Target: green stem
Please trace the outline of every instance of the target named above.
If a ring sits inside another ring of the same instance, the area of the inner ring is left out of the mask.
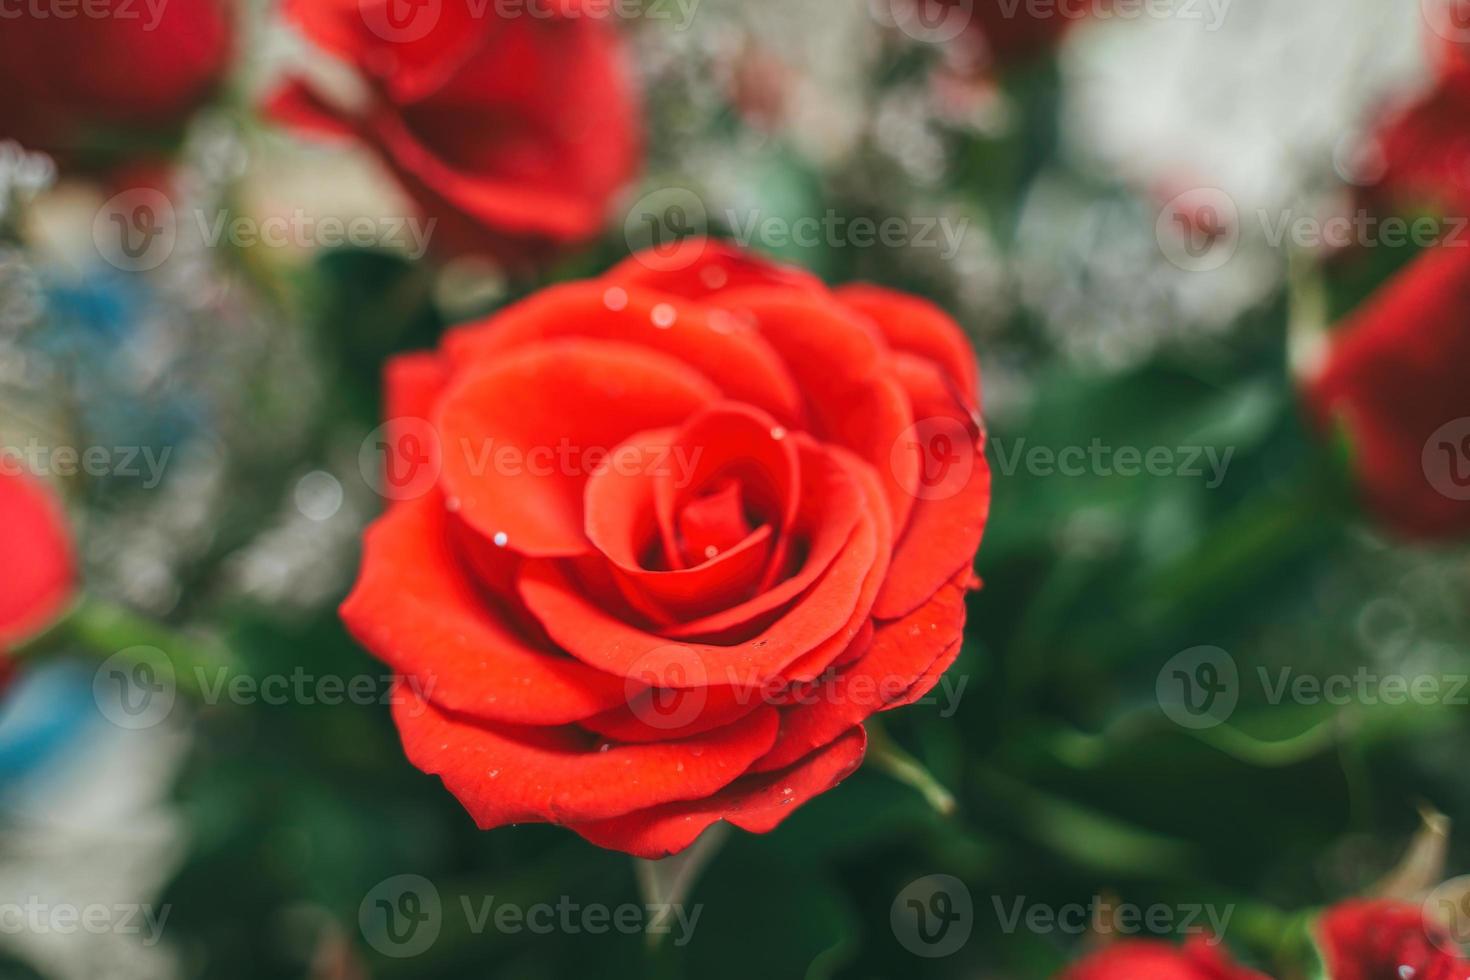
[[[37,662],[79,650],[103,658],[136,652],[138,661],[147,660],[156,667],[163,663],[155,654],[162,653],[178,689],[195,696],[201,692],[201,682],[208,674],[230,669],[232,662],[229,653],[215,641],[185,634],[118,605],[92,597],[83,597],[49,629],[7,652],[18,661]]]
[[[957,809],[955,797],[919,761],[896,744],[876,721],[870,720],[867,725],[869,741],[868,758],[873,764],[893,778],[917,790],[940,816],[950,817]]]

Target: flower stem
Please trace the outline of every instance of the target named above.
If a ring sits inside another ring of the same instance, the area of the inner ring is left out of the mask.
[[[867,725],[869,741],[868,758],[873,764],[893,778],[917,790],[937,813],[946,817],[950,816],[957,810],[957,803],[952,793],[937,780],[923,764],[896,744],[876,721],[870,719]]]

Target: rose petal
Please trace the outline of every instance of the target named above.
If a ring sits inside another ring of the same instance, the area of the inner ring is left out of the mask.
[[[62,507],[46,486],[23,472],[20,461],[0,453],[0,529],[4,539],[3,560],[0,564],[0,648],[19,641],[44,628],[63,611],[74,590],[76,573],[70,534]]]
[[[837,288],[834,293],[842,303],[870,318],[890,346],[896,351],[917,354],[937,364],[949,377],[967,405],[973,407],[978,401],[978,370],[975,354],[958,326],[941,308],[921,298],[866,284],[854,284]]]
[[[728,398],[764,409],[790,425],[800,416],[800,396],[782,360],[758,334],[703,306],[634,287],[625,288],[597,281],[554,286],[481,322],[458,328],[446,337],[444,347],[456,364],[481,364],[507,351],[540,341],[573,337],[640,344],[678,359],[713,382]]]
[[[961,581],[948,582],[930,601],[906,617],[878,626],[866,655],[835,676],[822,677],[808,693],[797,687],[793,696],[804,699],[782,713],[781,732],[772,751],[752,767],[754,771],[765,771],[785,766],[874,714],[907,698],[915,700],[930,689],[942,671],[935,672],[929,686],[915,693],[917,686],[927,678],[931,668],[959,649],[965,618],[964,589]]]
[[[649,248],[636,253],[614,267],[603,276],[604,281],[646,287],[692,299],[705,298],[726,290],[739,290],[752,287],[772,286],[824,294],[827,289],[817,277],[797,267],[778,263],[722,240],[693,236],[667,246]]]
[[[629,345],[587,341],[544,343],[509,353],[477,371],[461,374],[439,401],[435,422],[444,447],[442,481],[450,507],[479,532],[526,555],[576,555],[591,548],[583,533],[583,491],[587,477],[606,453],[634,432],[661,427],[682,420],[717,394],[701,376],[671,358]]]
[[[683,850],[714,822],[722,820],[753,833],[769,833],[804,803],[834,788],[861,765],[866,746],[866,734],[860,729],[855,729],[784,771],[743,777],[713,797],[655,807],[605,821],[569,825],[571,829],[598,846],[620,850],[642,858],[658,859]]]
[[[586,596],[558,561],[546,560],[529,561],[520,579],[522,600],[558,644],[584,662],[606,672],[636,678],[653,686],[681,688],[726,684],[749,687],[760,687],[795,660],[846,626],[860,597],[863,579],[878,555],[873,522],[863,520],[836,561],[802,599],[755,638],[731,645],[682,642],[644,631],[624,621]]]
[[[418,692],[451,710],[507,723],[553,725],[580,720],[626,702],[630,690],[625,679],[598,672],[556,651],[536,648],[488,601],[462,567],[450,543],[448,515],[437,492],[395,506],[366,531],[360,577],[339,611],[350,632],[367,648],[412,682]]]
[[[707,797],[728,785],[771,745],[777,726],[775,709],[763,708],[722,729],[681,741],[602,747],[596,737],[575,728],[515,727],[479,722],[443,711],[403,684],[395,685],[393,712],[409,761],[428,774],[438,775],[482,829],[526,821],[562,823],[602,820],[668,802]]]

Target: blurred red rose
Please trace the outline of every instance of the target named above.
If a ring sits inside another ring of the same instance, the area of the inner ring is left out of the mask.
[[[1470,962],[1451,953],[1447,934],[1426,919],[1420,906],[1406,903],[1361,900],[1345,902],[1329,909],[1317,923],[1317,935],[1331,980],[1470,980]]]
[[[18,460],[0,456],[0,529],[4,538],[3,559],[0,563],[0,685],[11,673],[3,652],[8,646],[26,640],[49,625],[64,610],[71,598],[75,587],[75,568],[69,532],[59,503],[44,485],[22,472]]]
[[[0,136],[60,157],[64,164],[78,158],[110,161],[114,155],[150,154],[160,141],[171,138],[186,116],[207,98],[225,74],[233,38],[232,5],[222,0],[168,0],[164,3],[100,0],[82,5],[41,1],[0,12],[0,87],[8,96],[0,102]]]
[[[1179,948],[1163,941],[1133,940],[1113,944],[1067,968],[1057,980],[1269,980],[1264,975],[1232,963],[1224,949],[1200,939]]]
[[[1369,145],[1366,162],[1372,182],[1366,192],[1368,203],[1387,211],[1430,209],[1455,216],[1470,215],[1470,129],[1470,61],[1459,51],[1445,51],[1440,61],[1432,87],[1415,101],[1387,115]]]
[[[379,155],[429,218],[437,219],[432,243],[449,252],[487,252],[506,258],[592,238],[603,227],[613,196],[632,179],[641,161],[641,109],[619,35],[603,16],[547,17],[548,0],[539,0],[540,15],[501,16],[497,5],[478,6],[466,0],[414,5],[392,0],[290,0],[287,13],[315,44],[352,64],[369,84],[367,104],[350,109],[331,101],[304,81],[294,81],[275,95],[271,108],[276,118],[304,130],[357,138]],[[556,0],[558,7],[578,7],[574,0]]]
[[[1307,385],[1306,396],[1311,412],[1324,427],[1341,426],[1349,441],[1355,473],[1371,508],[1383,522],[1402,533],[1427,539],[1470,532],[1470,386],[1466,380],[1466,365],[1470,363],[1470,333],[1465,319],[1470,303],[1470,246],[1442,245],[1427,251],[1372,297],[1334,333],[1325,367]]]
[[[962,333],[944,313],[920,299],[862,285],[831,291],[811,276],[702,239],[668,253],[636,255],[600,279],[557,285],[447,337],[438,351],[396,358],[387,371],[388,424],[382,441],[392,507],[367,533],[361,574],[341,613],[352,634],[398,673],[394,713],[409,760],[444,781],[482,828],[529,821],[565,825],[597,844],[651,858],[681,850],[719,819],[762,833],[859,766],[869,714],[912,702],[931,689],[959,651],[972,563],[987,517],[990,483],[976,411],[977,366]]]

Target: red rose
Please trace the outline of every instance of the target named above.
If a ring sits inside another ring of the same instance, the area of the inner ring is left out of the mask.
[[[1389,116],[1376,134],[1370,151],[1380,169],[1367,193],[1370,203],[1389,210],[1438,209],[1450,215],[1465,215],[1470,207],[1470,62],[1460,55],[1444,58],[1433,87],[1418,100]]]
[[[1264,975],[1234,964],[1222,949],[1200,939],[1181,948],[1161,941],[1143,940],[1129,940],[1111,945],[1071,966],[1059,976],[1059,980],[1268,980]]]
[[[3,656],[6,647],[27,639],[46,627],[62,612],[72,596],[76,577],[69,532],[60,505],[44,486],[22,472],[16,460],[0,456],[0,527],[5,545],[0,570],[0,685],[8,677],[9,667]]]
[[[161,4],[100,0],[84,5],[20,4],[7,15],[0,15],[0,86],[8,95],[0,104],[0,136],[70,159],[77,152],[125,142],[129,146],[169,136],[186,115],[204,101],[223,78],[233,37],[231,8],[222,0],[169,0]]]
[[[1470,363],[1470,333],[1463,318],[1470,299],[1470,247],[1448,245],[1432,248],[1363,305],[1334,335],[1325,367],[1307,386],[1307,400],[1314,415],[1324,425],[1340,425],[1345,430],[1353,455],[1353,466],[1370,506],[1386,524],[1408,535],[1440,538],[1470,531],[1470,387],[1465,380],[1465,365]]]
[[[559,823],[603,846],[653,858],[680,850],[716,820],[765,833],[809,798],[833,787],[862,761],[868,715],[914,701],[928,691],[958,654],[972,563],[987,516],[990,483],[976,411],[976,362],[960,331],[940,310],[919,299],[864,285],[830,291],[810,275],[698,239],[667,256],[636,255],[600,279],[554,286],[481,322],[451,331],[437,352],[395,358],[387,370],[389,495],[399,498],[367,534],[360,578],[341,611],[351,633],[399,674],[394,715],[410,761],[441,778],[483,829],[521,821]]]
[[[418,4],[395,0],[290,0],[288,13],[314,43],[353,64],[369,85],[366,104],[349,110],[324,98],[306,83],[294,82],[274,97],[272,114],[300,128],[356,137],[378,154],[429,218],[437,219],[433,241],[448,251],[487,251],[508,258],[536,248],[588,240],[602,228],[613,195],[630,181],[641,160],[640,109],[618,34],[602,17],[499,16],[493,4],[481,9],[465,0]]]
[[[1470,980],[1470,962],[1451,953],[1447,933],[1426,919],[1420,906],[1397,902],[1360,900],[1341,903],[1328,910],[1317,923],[1317,935],[1330,977],[1334,980]]]

